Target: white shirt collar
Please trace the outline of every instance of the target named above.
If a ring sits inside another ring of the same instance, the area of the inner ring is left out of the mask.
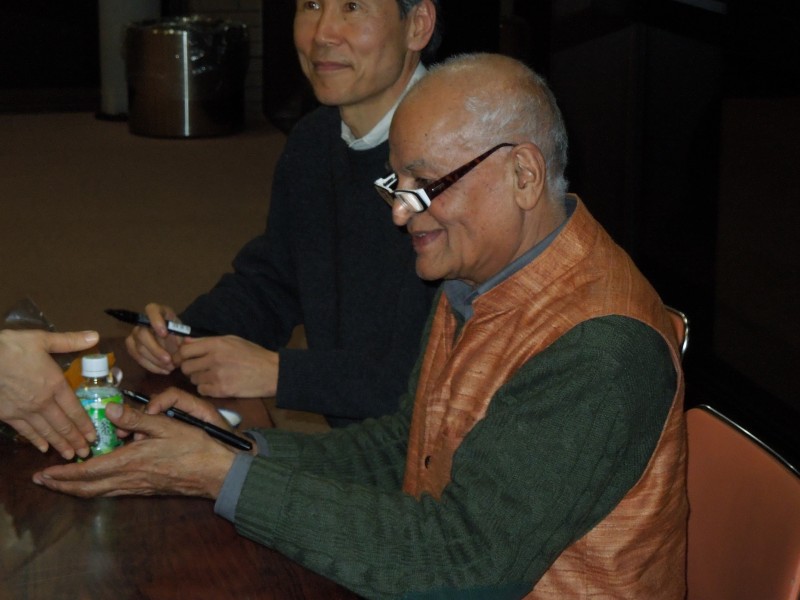
[[[367,150],[376,147],[388,139],[388,136],[392,118],[397,107],[404,96],[414,84],[426,74],[427,70],[424,65],[420,62],[417,66],[412,76],[403,92],[394,105],[373,128],[373,129],[361,138],[356,138],[350,128],[342,120],[341,125],[341,137],[347,143],[348,147],[354,150]]]

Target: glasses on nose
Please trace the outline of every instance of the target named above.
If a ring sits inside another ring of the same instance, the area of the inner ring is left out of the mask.
[[[396,173],[392,172],[374,182],[375,189],[379,194],[390,206],[394,205],[395,200],[400,200],[404,207],[413,212],[423,212],[429,207],[433,199],[442,193],[500,148],[517,145],[512,143],[502,143],[493,147],[474,159],[422,188],[414,189],[397,189],[398,179]]]

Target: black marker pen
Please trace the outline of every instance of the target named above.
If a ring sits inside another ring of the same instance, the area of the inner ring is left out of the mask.
[[[210,330],[192,326],[185,324],[167,320],[166,327],[168,332],[177,335],[189,337],[206,337],[219,335],[218,333]],[[105,313],[123,322],[138,325],[142,325],[152,327],[150,320],[145,314],[123,309],[105,309]]]
[[[252,445],[251,441],[238,436],[224,429],[197,418],[177,408],[168,408],[163,414],[180,421],[202,429],[212,437],[240,450],[248,451],[252,449]],[[147,404],[151,401],[148,396],[122,388],[121,393],[125,396],[143,404]]]

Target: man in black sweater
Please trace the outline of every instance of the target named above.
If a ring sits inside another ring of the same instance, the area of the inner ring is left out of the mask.
[[[128,350],[141,365],[154,373],[167,373],[179,367],[205,396],[277,397],[278,407],[323,413],[334,426],[393,412],[416,356],[421,332],[436,287],[416,278],[413,252],[404,231],[391,224],[386,206],[376,201],[372,181],[386,170],[388,129],[395,107],[412,83],[424,75],[423,52],[434,53],[439,40],[436,25],[438,0],[371,0],[357,4],[323,0],[298,4],[293,30],[300,64],[322,106],[301,120],[292,131],[275,172],[267,230],[242,249],[233,262],[234,271],[224,275],[212,290],[196,299],[179,317],[186,322],[225,335],[199,339],[183,339],[166,333],[165,319],[178,317],[168,305],[150,304],[145,308],[153,329],[136,327],[126,341]],[[304,324],[308,349],[285,348],[295,327]]]

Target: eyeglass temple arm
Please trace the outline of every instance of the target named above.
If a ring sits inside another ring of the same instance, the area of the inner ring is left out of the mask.
[[[514,146],[515,144],[506,142],[498,144],[471,161],[465,164],[453,171],[445,177],[435,182],[429,187],[424,188],[428,196],[431,200],[440,193],[440,190],[447,187],[450,181],[457,180],[474,168],[489,156],[497,150],[503,147]]]

